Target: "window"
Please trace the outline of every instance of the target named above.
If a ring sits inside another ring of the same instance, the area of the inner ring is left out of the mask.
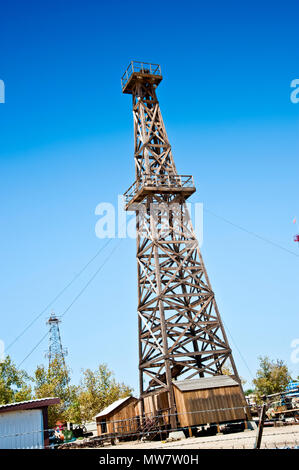
[[[103,419],[103,422],[102,420],[100,424],[101,426],[101,434],[107,433],[107,426],[106,419]]]

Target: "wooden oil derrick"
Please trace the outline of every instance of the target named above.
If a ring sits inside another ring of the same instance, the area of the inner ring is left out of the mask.
[[[134,156],[135,162],[135,183],[125,192],[126,210],[136,212],[138,288],[139,369],[140,373],[140,397],[144,397],[153,392],[159,393],[167,391],[169,396],[169,403],[171,414],[175,414],[175,400],[172,380],[182,380],[223,374],[223,367],[231,367],[235,378],[240,383],[238,374],[205,267],[202,258],[186,205],[186,200],[195,190],[192,175],[178,175],[175,165],[156,94],[156,88],[162,79],[161,69],[159,65],[137,62],[130,63],[122,78],[122,93],[132,94],[135,144]],[[175,426],[174,416],[170,425]]]

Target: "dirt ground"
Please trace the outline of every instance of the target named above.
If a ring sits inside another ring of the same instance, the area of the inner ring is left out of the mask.
[[[246,430],[242,432],[226,434],[218,434],[214,436],[204,437],[192,437],[170,442],[161,441],[143,442],[138,441],[122,442],[113,446],[105,446],[105,448],[122,449],[222,449],[249,449],[254,447],[257,430]],[[299,446],[299,425],[288,425],[290,426],[265,428],[263,434],[262,443],[261,448],[272,448],[289,446],[290,447]]]

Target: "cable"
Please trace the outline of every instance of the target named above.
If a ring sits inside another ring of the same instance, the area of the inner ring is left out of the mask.
[[[274,242],[246,229],[234,223],[223,217],[218,215],[207,209],[204,209],[204,210],[217,218],[218,218],[235,227],[251,235],[283,250],[297,257],[299,257],[299,255],[292,251]],[[227,326],[223,323],[231,338],[234,344],[234,345],[238,351],[240,356],[246,367],[252,378],[253,380],[254,376],[247,363],[245,359],[241,353],[232,335]]]
[[[250,374],[251,378],[254,379],[254,376],[245,359],[241,353],[241,352],[236,343],[230,331],[227,326],[222,319],[222,323],[224,324],[226,330],[230,336],[234,345],[238,352],[245,365],[247,369]]]
[[[299,258],[299,254],[296,253],[291,250],[288,249],[279,244],[261,236],[244,228],[239,225],[234,223],[223,217],[218,215],[207,209],[204,209],[204,211],[209,213],[215,217],[220,219],[233,226],[257,238],[276,247],[293,255]]]
[[[76,301],[82,294],[90,284],[107,262],[115,251],[119,246],[123,239],[121,239],[119,243],[115,246],[108,256],[94,274],[83,288],[66,309],[61,316],[62,317],[66,314]]]
[[[119,243],[115,246],[108,256],[100,266],[95,272],[79,293],[73,300],[65,310],[61,316],[62,317],[66,314],[91,283],[95,278],[97,275],[105,265],[122,241],[124,239],[121,239]],[[18,366],[18,368],[24,363],[27,358],[31,355],[47,336],[48,332],[41,338],[41,339],[27,355],[20,363]]]
[[[18,369],[26,360],[36,349],[42,342],[46,337],[47,337],[48,333],[47,331],[46,333],[41,339],[28,354],[20,363],[19,362]]]
[[[42,316],[51,306],[73,283],[86,269],[92,262],[108,245],[111,241],[113,239],[109,239],[105,245],[100,248],[97,252],[78,273],[72,279],[55,297],[27,326],[6,348],[6,351],[12,347],[18,340],[19,338],[23,336],[30,327]]]

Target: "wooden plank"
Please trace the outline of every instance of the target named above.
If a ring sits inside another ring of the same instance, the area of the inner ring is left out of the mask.
[[[243,396],[239,386],[200,390],[193,390],[189,392],[182,392],[174,386],[177,408],[179,415],[179,419],[181,426],[192,426],[210,423],[218,424],[224,422],[247,419],[243,407],[244,405]]]

